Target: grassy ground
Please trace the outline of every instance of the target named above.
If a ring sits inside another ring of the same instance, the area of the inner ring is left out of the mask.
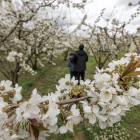
[[[46,139],[53,140],[62,140],[60,139],[69,140],[93,140],[98,138],[104,140],[106,135],[106,137],[110,137],[110,140],[114,139],[115,140],[116,139],[120,140],[121,138],[129,140],[136,140],[140,139],[140,106],[138,106],[133,108],[132,107],[131,111],[126,113],[126,116],[123,117],[121,122],[121,126],[117,126],[118,124],[114,125],[117,127],[112,128],[108,128],[104,130],[102,130],[97,126],[99,125],[94,125],[92,126],[87,123],[87,120],[83,120],[85,121],[74,127],[74,132],[72,133],[68,133],[63,135],[57,134],[59,135],[52,135]],[[69,73],[68,61],[64,61],[62,56],[58,56],[60,57],[54,58],[54,62],[56,63],[56,66],[50,65],[52,64],[45,63],[45,67],[43,68],[40,67],[37,71],[37,75],[32,76],[32,75],[27,72],[24,73],[19,76],[19,85],[22,86],[23,90],[22,89],[22,94],[25,98],[29,98],[32,93],[33,88],[37,88],[38,92],[42,95],[46,95],[51,92],[53,92],[56,90],[55,85],[57,85],[59,79],[65,76],[65,74]],[[93,57],[90,57],[88,62],[87,63],[87,67],[85,79],[89,79],[93,80],[93,77],[95,69],[96,63]],[[6,79],[0,72],[0,81],[5,79],[6,81]]]

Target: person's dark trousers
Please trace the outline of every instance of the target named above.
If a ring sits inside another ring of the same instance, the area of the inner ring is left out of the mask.
[[[80,83],[80,77],[81,75],[81,80],[85,81],[84,80],[85,74],[85,70],[84,72],[76,72],[76,80],[78,80],[78,86]]]
[[[73,76],[76,78],[76,72],[74,71],[70,71],[70,74],[71,80]]]

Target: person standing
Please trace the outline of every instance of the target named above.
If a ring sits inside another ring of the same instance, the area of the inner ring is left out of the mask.
[[[85,75],[86,66],[86,62],[88,61],[88,56],[86,52],[84,50],[84,46],[82,43],[79,47],[79,51],[77,51],[74,55],[74,56],[71,60],[72,63],[73,61],[74,65],[74,69],[76,72],[76,79],[78,80],[78,84],[80,84],[80,76],[83,81],[84,81]]]
[[[73,59],[74,55],[75,54],[71,53],[69,59],[68,65],[70,68],[70,76],[71,80],[74,75],[75,78],[76,74],[74,68],[74,63],[70,61],[72,60],[70,59]]]

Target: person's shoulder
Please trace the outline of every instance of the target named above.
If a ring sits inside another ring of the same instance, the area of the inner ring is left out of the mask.
[[[86,55],[87,55],[86,51],[84,51]]]
[[[73,55],[76,56],[78,55],[78,51]]]

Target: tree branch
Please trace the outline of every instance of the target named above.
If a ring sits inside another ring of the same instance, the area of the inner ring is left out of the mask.
[[[86,96],[84,97],[79,98],[75,99],[72,99],[58,102],[55,103],[62,105],[70,103],[72,103],[84,100],[90,98],[94,98],[90,96]]]

